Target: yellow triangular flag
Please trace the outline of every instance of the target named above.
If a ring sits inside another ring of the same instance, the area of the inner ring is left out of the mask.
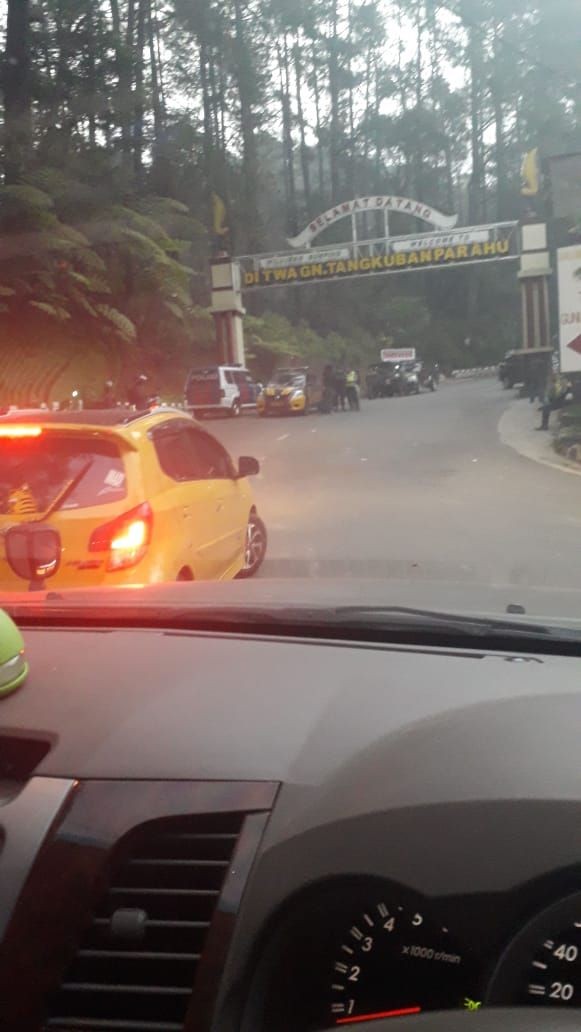
[[[213,214],[213,223],[214,233],[219,236],[222,236],[227,234],[229,230],[226,224],[226,207],[224,202],[218,194],[212,192]]]
[[[538,153],[538,148],[535,148],[524,155],[521,170],[521,196],[536,196],[539,192],[539,176]]]

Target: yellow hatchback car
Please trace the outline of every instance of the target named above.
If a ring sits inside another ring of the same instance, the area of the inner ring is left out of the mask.
[[[193,579],[215,580],[254,575],[263,561],[266,550],[266,530],[257,512],[247,477],[259,473],[258,460],[242,456],[237,467],[221,444],[181,410],[162,407],[142,413],[120,408],[104,411],[9,413],[0,417],[0,588],[21,591],[24,585],[5,543],[20,535],[9,529],[27,524],[60,542],[58,558],[45,566],[51,587],[130,585]]]

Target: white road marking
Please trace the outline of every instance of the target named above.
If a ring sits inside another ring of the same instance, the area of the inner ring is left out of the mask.
[[[276,438],[277,441],[283,441],[290,437],[290,435],[291,434],[287,433]]]

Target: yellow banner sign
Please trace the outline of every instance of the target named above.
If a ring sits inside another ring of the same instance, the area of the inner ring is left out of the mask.
[[[310,259],[297,265],[295,255],[258,256],[241,259],[243,288],[248,289],[363,276],[384,273],[451,266],[518,257],[516,242],[516,224],[503,224],[489,227],[478,227],[447,234],[426,234],[424,239],[420,236],[397,238],[349,246],[350,256],[339,257],[323,251],[318,261],[314,250],[304,257]]]

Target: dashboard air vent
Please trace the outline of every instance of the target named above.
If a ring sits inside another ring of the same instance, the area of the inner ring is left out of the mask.
[[[182,1032],[196,969],[204,947],[204,942],[243,822],[243,814],[212,815],[162,820],[145,825],[120,846],[119,866],[114,867],[107,895],[96,912],[73,963],[49,1009],[45,1029],[97,1032]]]

